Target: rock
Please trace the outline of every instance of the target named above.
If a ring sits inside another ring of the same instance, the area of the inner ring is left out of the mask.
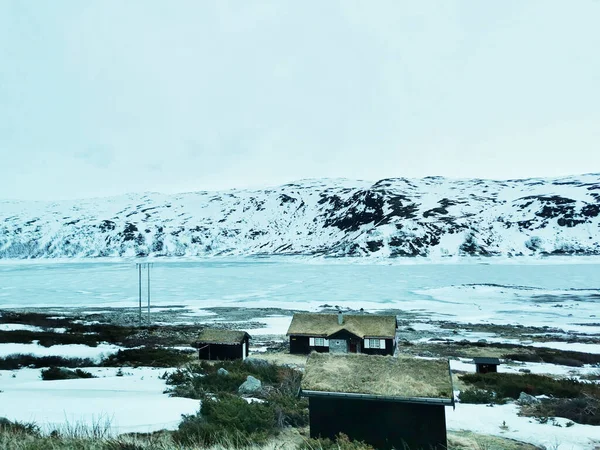
[[[531,395],[521,392],[518,400],[517,401],[518,404],[523,405],[528,405],[539,404],[541,401],[535,397]]]
[[[218,375],[226,376],[230,374],[229,373],[226,369],[222,368],[219,368],[217,372]]]
[[[249,375],[246,380],[238,389],[238,394],[254,394],[262,390],[262,385],[261,381]]]
[[[519,369],[519,372],[524,373],[531,373],[531,371],[532,370],[528,369],[522,368],[524,369]]]
[[[251,365],[258,367],[264,367],[269,366],[270,363],[266,360],[257,358],[250,357],[245,359],[243,363]]]
[[[481,343],[486,343],[489,342],[485,339],[480,339],[476,342]]]

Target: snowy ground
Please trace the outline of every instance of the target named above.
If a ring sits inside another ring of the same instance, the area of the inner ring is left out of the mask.
[[[571,367],[553,364],[526,362],[521,363],[517,362],[512,362],[509,364],[503,363],[498,366],[498,372],[503,373],[523,373],[522,371],[528,371],[528,373],[537,374],[550,375],[559,377],[574,378],[600,373],[600,368],[587,365],[583,367]],[[463,358],[456,360],[450,360],[450,366],[453,371],[466,372],[474,373],[476,368],[471,359]]]
[[[108,344],[100,344],[95,347],[78,344],[62,345],[57,345],[49,347],[40,346],[36,343],[29,344],[11,343],[0,343],[0,357],[3,357],[14,354],[29,354],[40,357],[49,356],[62,356],[68,358],[88,358],[97,361],[101,360],[102,358],[118,351],[120,347]]]
[[[117,368],[87,368],[86,370],[99,377],[90,379],[43,381],[40,377],[41,369],[22,369],[14,371],[0,371],[0,417],[27,422],[33,421],[49,432],[55,429],[65,430],[97,426],[110,428],[110,432],[116,434],[128,432],[150,432],[162,429],[176,429],[181,419],[181,414],[192,414],[198,411],[200,403],[196,400],[169,397],[163,393],[167,385],[159,378],[166,369],[140,368],[130,368],[124,370],[125,375],[121,377],[116,376]]]
[[[465,430],[508,438],[530,443],[555,450],[594,450],[595,445],[600,445],[600,427],[576,424],[570,427],[566,427],[567,420],[559,418],[554,422],[562,426],[550,424],[539,424],[533,418],[517,416],[518,406],[512,404],[491,406],[482,405],[458,404],[454,411],[451,406],[446,408],[447,429],[454,431]]]

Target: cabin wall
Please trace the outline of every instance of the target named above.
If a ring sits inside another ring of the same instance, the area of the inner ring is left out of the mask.
[[[199,359],[204,360],[229,360],[242,359],[242,343],[233,345],[221,344],[209,344],[201,345],[199,349]],[[246,347],[248,350],[248,345]]]
[[[246,344],[245,349],[246,347],[245,357],[247,358],[249,355],[249,337],[246,337],[244,341],[245,341]]]
[[[310,354],[311,350],[309,343],[309,337],[292,335],[289,339],[290,339],[290,354]]]
[[[395,339],[385,339],[385,349],[382,348],[378,349],[365,348],[364,339],[362,342],[362,353],[370,355],[393,355],[395,351]]]
[[[497,371],[497,365],[493,364],[476,364],[476,373],[482,373],[480,374],[491,373],[496,373]]]
[[[341,432],[345,434],[352,439],[363,441],[378,449],[398,449],[409,448],[413,450],[445,450],[447,446],[446,433],[445,410],[443,405],[434,405],[392,402],[328,397],[310,397],[309,402],[310,435],[312,439],[319,437],[333,439]]]
[[[290,354],[308,354],[314,351],[321,353],[325,353],[329,352],[329,346],[310,346],[310,338],[305,336],[301,336],[291,335],[290,338]]]

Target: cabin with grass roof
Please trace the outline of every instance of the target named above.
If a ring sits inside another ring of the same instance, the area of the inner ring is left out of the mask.
[[[250,335],[244,331],[205,328],[199,335],[197,340],[191,345],[198,349],[199,359],[204,360],[228,360],[245,359],[249,354],[249,343]]]
[[[447,449],[445,406],[454,406],[453,387],[448,359],[424,359],[408,357],[370,356],[355,354],[338,355],[312,352],[308,359],[301,384],[300,395],[308,398],[310,434],[312,438],[328,438],[333,440],[339,433],[343,433],[353,440],[363,441],[378,449],[415,449],[442,450]]]
[[[397,320],[395,315],[355,314],[344,314],[340,312],[336,314],[312,313],[295,313],[287,333],[290,345],[290,354],[308,354],[313,351],[324,353],[359,353],[375,355],[393,355],[396,348],[396,338]]]
[[[474,357],[473,362],[476,366],[476,373],[482,373],[480,374],[490,373],[494,373],[498,372],[498,367],[500,364],[499,358],[491,357]]]

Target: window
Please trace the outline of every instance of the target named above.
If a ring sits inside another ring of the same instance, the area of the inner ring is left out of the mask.
[[[323,347],[329,347],[329,340],[324,338],[316,338],[310,337],[309,340],[309,346],[314,347],[318,347],[316,346]]]
[[[380,347],[380,339],[368,339],[369,343],[369,348],[374,349],[379,349]]]

